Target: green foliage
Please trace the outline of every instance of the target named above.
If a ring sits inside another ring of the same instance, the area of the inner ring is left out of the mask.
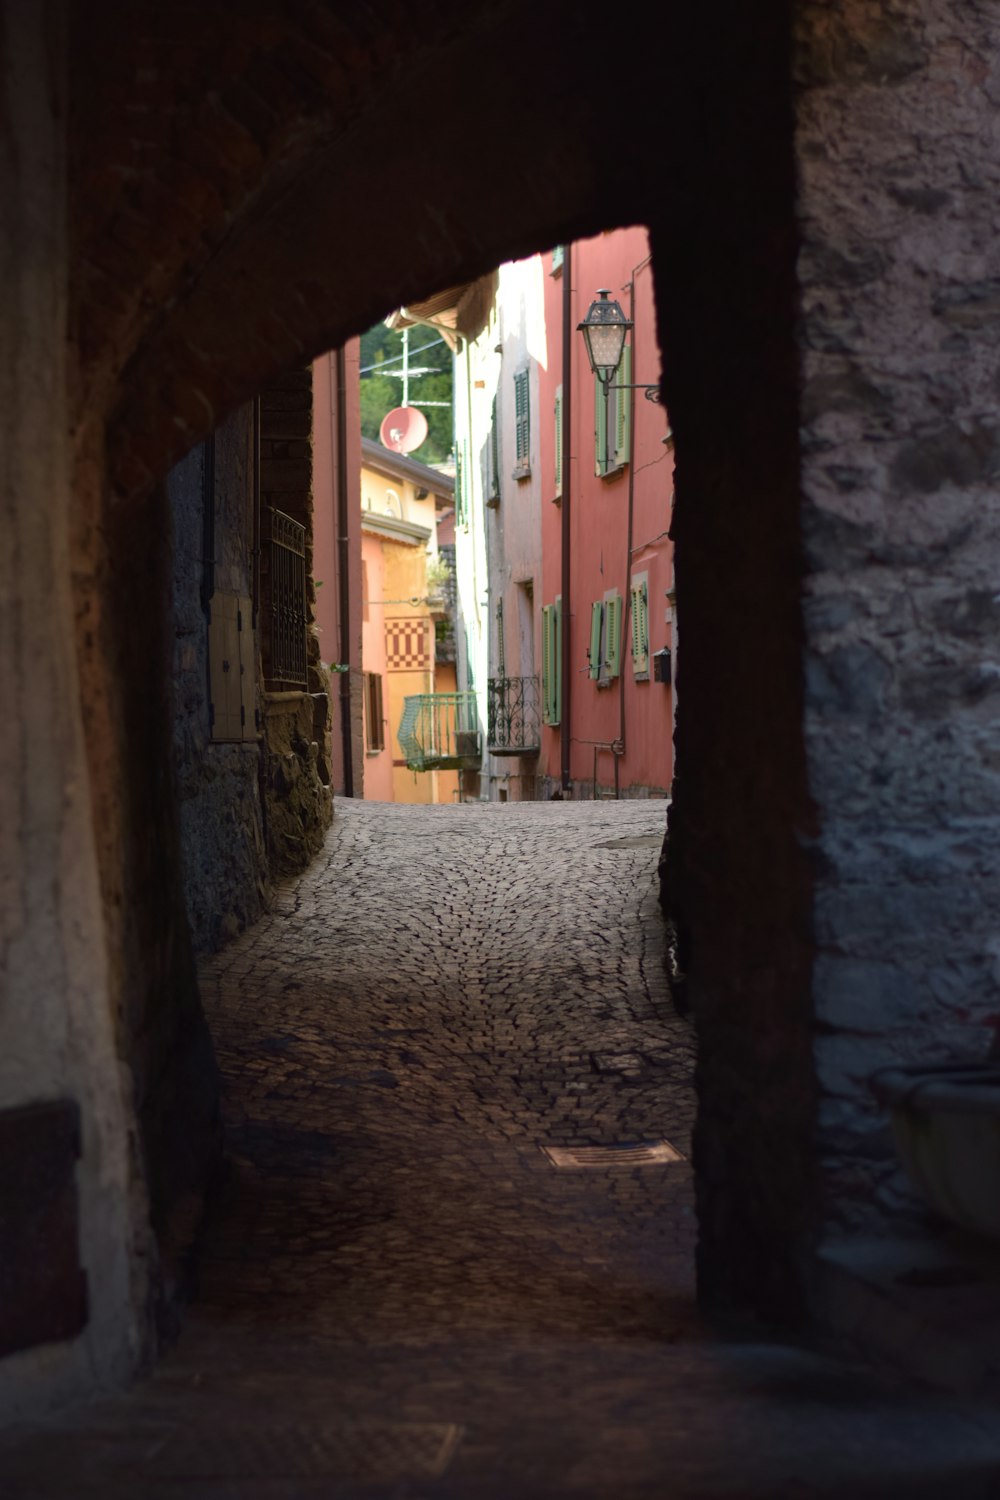
[[[410,404],[417,404],[423,400],[447,401],[445,407],[420,407],[429,424],[428,438],[411,456],[425,463],[434,464],[448,460],[453,448],[452,417],[453,362],[451,351],[443,341],[433,342],[439,336],[431,329],[418,326],[409,330],[410,362],[412,366],[431,367],[436,373],[411,377]],[[392,361],[387,367],[395,371],[402,370],[403,337],[380,322],[362,336],[360,368],[375,367],[360,377],[361,428],[364,436],[378,440],[380,424],[387,413],[402,404],[402,380],[378,373],[377,365]]]

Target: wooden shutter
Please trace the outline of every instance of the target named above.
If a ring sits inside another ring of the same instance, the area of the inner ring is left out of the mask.
[[[554,640],[553,649],[555,665],[554,673],[555,687],[552,723],[558,725],[561,721],[561,711],[563,688],[562,666],[563,652],[563,621],[561,596],[557,596],[554,605]]]
[[[515,473],[521,475],[530,470],[530,407],[529,370],[525,369],[516,373],[514,377],[515,397]]]
[[[554,692],[555,684],[554,661],[554,605],[543,605],[542,610],[542,667],[543,689],[543,718],[545,723],[551,725],[554,721]]]
[[[608,471],[608,445],[607,440],[608,418],[608,397],[604,383],[595,377],[594,385],[595,393],[595,475],[602,476]]]
[[[499,439],[497,404],[497,398],[494,394],[491,410],[489,441],[487,447],[487,474],[486,497],[487,503],[495,503],[499,501],[501,493]]]
[[[210,729],[212,739],[231,741],[254,740],[257,734],[255,704],[256,666],[252,618],[252,603],[250,597],[217,590],[212,596],[209,607],[209,644]]]
[[[591,679],[597,679],[601,674],[601,648],[603,617],[604,607],[602,602],[596,600],[592,605],[591,632],[589,658],[589,675]]]
[[[631,646],[633,669],[636,674],[649,674],[648,607],[647,585],[644,581],[631,586],[630,595],[631,617]]]
[[[555,455],[554,476],[554,498],[561,498],[563,491],[563,404],[562,385],[556,389],[554,408],[555,426],[555,442],[554,451]]]
[[[614,594],[605,599],[605,663],[607,667],[607,675],[612,678],[618,676],[620,671],[621,630],[621,611],[622,601],[620,595]]]
[[[631,401],[632,391],[627,388],[631,382],[631,345],[625,344],[612,395],[613,403],[613,467],[619,467],[628,463],[630,459],[631,415],[632,405]]]
[[[543,718],[546,725],[557,726],[561,719],[562,681],[562,622],[561,599],[558,595],[553,605],[547,605],[542,607],[542,666],[543,688]]]

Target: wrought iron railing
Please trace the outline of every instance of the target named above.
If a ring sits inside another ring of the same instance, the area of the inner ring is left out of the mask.
[[[398,735],[400,746],[408,767],[416,771],[453,768],[472,769],[478,766],[481,758],[481,749],[475,693],[469,692],[406,695]]]
[[[487,741],[490,752],[496,755],[529,755],[538,753],[540,747],[539,682],[537,677],[500,677],[489,678],[487,703],[488,713]]]
[[[270,606],[271,616],[269,678],[277,684],[307,685],[307,643],[305,549],[305,527],[277,509],[272,509],[270,545]]]

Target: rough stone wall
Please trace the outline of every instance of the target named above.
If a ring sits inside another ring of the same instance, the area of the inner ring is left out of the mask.
[[[801,233],[804,530],[808,555],[806,718],[810,784],[821,815],[816,846],[816,1048],[826,1217],[835,1226],[897,1227],[911,1209],[866,1082],[876,1067],[901,1059],[936,1061],[984,1056],[1000,1017],[1000,745],[997,562],[1000,555],[1000,358],[997,109],[1000,98],[1000,14],[995,6],[955,0],[856,1],[836,8],[814,2],[797,5],[797,132]]]
[[[307,690],[264,692],[262,779],[265,809],[265,834],[270,865],[274,876],[301,871],[320,847],[332,816],[330,784],[330,706],[327,675],[320,659],[320,643],[315,627],[315,590],[312,537],[312,463],[313,373],[309,368],[290,370],[270,382],[260,397],[260,420],[262,533],[266,535],[269,506],[278,509],[305,527],[307,596]],[[266,611],[262,615],[262,651],[265,685],[270,681]],[[267,547],[262,550],[263,594],[267,598]]]
[[[0,1421],[126,1378],[147,1349],[150,1250],[145,1197],[128,1144],[136,1129],[130,1078],[118,1055],[105,914],[102,910],[91,787],[80,704],[70,567],[71,456],[67,399],[65,160],[67,45],[65,6],[50,0],[34,5],[4,0],[0,4],[0,126],[8,134],[0,146],[0,502],[4,541],[0,554],[0,1084],[0,1115],[27,1104],[69,1099],[79,1105],[83,1153],[76,1169],[79,1259],[88,1279],[88,1322],[79,1337],[22,1349],[0,1362]],[[5,1245],[17,1231],[16,1204],[3,1203]],[[4,1297],[19,1295],[12,1266],[4,1265]]]
[[[268,881],[260,790],[260,748],[257,739],[243,744],[212,742],[209,714],[207,583],[204,553],[205,449],[201,444],[171,472],[168,482],[173,521],[174,691],[173,748],[179,807],[185,901],[195,952],[212,952],[258,917],[268,904]],[[214,440],[214,586],[243,596],[252,594],[253,407],[243,407],[221,427]]]

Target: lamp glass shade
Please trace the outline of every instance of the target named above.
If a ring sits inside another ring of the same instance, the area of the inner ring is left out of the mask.
[[[610,299],[608,290],[601,290],[578,328],[583,334],[592,370],[603,382],[609,382],[620,364],[626,333],[633,325],[626,317],[618,302]]]

